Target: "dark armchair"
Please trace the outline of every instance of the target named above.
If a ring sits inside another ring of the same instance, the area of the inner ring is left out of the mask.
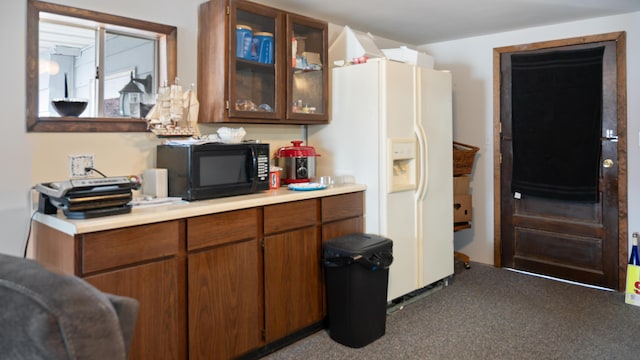
[[[45,269],[37,261],[0,254],[0,358],[12,359],[126,359],[134,328],[139,306],[138,302],[134,299],[103,293],[78,277],[53,273]]]

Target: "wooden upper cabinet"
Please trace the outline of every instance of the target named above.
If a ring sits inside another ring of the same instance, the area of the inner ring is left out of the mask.
[[[328,90],[327,45],[327,23],[319,21],[266,6],[242,0],[211,0],[200,5],[199,12],[198,57],[198,97],[200,102],[199,123],[229,122],[236,123],[293,124],[316,124],[327,123]]]

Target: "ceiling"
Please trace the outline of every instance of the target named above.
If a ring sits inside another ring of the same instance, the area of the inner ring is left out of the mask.
[[[640,0],[320,0],[253,0],[259,3],[324,20],[337,25],[348,25],[354,29],[410,45],[419,45],[507,31],[619,14],[640,11]]]

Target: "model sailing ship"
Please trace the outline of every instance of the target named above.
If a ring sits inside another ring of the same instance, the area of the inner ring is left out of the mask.
[[[156,103],[145,117],[148,123],[148,129],[156,135],[160,137],[189,137],[195,135],[199,108],[199,103],[194,88],[193,84],[189,90],[184,91],[178,77],[173,84],[169,86],[166,81],[158,90]]]

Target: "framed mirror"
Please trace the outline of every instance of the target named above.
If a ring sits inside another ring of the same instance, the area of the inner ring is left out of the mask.
[[[34,0],[28,0],[27,41],[27,132],[143,132],[148,130],[144,115],[154,105],[157,86],[174,80],[177,72],[177,27]]]

